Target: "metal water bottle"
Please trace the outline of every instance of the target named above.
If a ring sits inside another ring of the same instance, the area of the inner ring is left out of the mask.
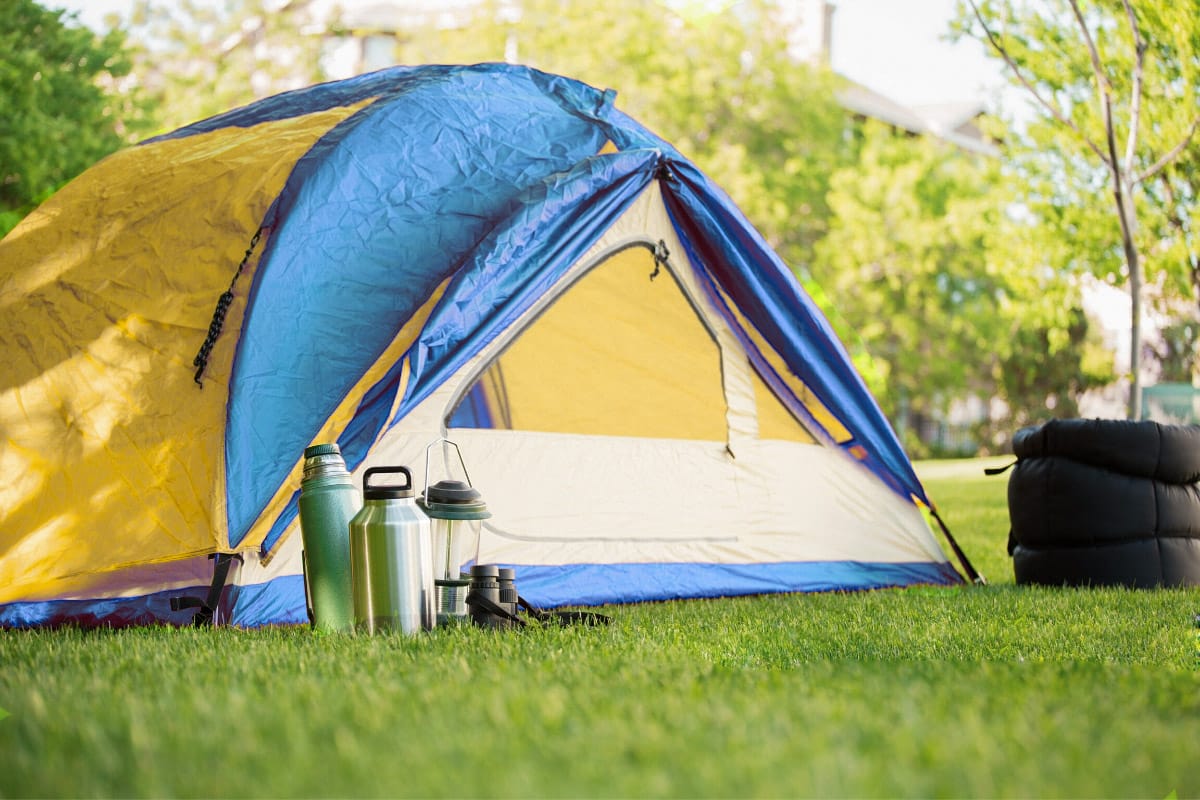
[[[405,466],[368,468],[363,477],[363,507],[350,523],[351,572],[353,589],[355,624],[361,630],[371,633],[387,630],[402,631],[407,634],[432,629],[436,623],[430,521],[416,504],[411,474]],[[377,484],[377,475],[402,474],[405,482],[400,485]]]
[[[332,631],[351,631],[354,623],[350,565],[349,522],[358,510],[360,503],[359,495],[336,444],[318,444],[306,448],[299,508],[302,539],[305,587],[312,625],[317,628]]]

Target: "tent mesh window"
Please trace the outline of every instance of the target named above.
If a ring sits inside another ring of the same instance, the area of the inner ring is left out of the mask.
[[[636,247],[620,251],[590,271],[536,318],[482,374],[446,420],[449,428],[484,428],[596,435],[691,439],[721,441],[727,436],[719,347],[675,281],[665,271],[651,281],[656,266],[649,250]]]
[[[675,280],[667,272],[658,270],[650,250],[634,246],[608,258],[570,288],[518,336],[504,352],[488,366],[447,417],[447,427],[722,441],[727,438],[726,401],[723,393],[720,354],[717,343]],[[754,368],[751,372],[760,438],[809,443],[818,441]],[[850,437],[822,406],[813,410],[818,420],[829,418],[832,438]],[[806,389],[787,385],[797,405],[809,396]],[[755,341],[778,368],[783,361],[761,341]],[[784,369],[785,381],[799,383]]]

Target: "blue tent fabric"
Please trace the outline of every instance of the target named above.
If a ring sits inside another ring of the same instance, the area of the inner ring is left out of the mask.
[[[267,120],[377,98],[329,132],[300,162],[264,222],[270,232],[252,287],[235,361],[227,430],[227,485],[247,487],[228,501],[230,546],[239,544],[322,423],[438,283],[453,279],[411,356],[412,375],[400,415],[426,396],[581,254],[646,183],[659,177],[685,247],[826,405],[837,407],[843,423],[867,453],[866,463],[899,492],[928,501],[899,444],[826,321],[732,202],[672,146],[612,107],[612,93],[526,68],[495,64],[464,67],[397,68],[272,98],[182,130],[174,136]],[[387,425],[400,365],[369,396],[340,442],[353,467]],[[263,544],[268,552],[296,513],[293,497]],[[355,347],[331,344],[334,329]],[[622,152],[598,155],[607,140]],[[350,268],[336,273],[325,268],[332,261]],[[548,253],[564,241],[571,249]]]
[[[520,275],[521,255],[532,232],[530,222],[547,222],[559,204],[592,196],[630,156],[593,157],[604,146],[611,128],[594,115],[610,110],[612,95],[526,69],[439,68],[430,79],[404,68],[395,75],[403,89],[392,91],[334,128],[297,166],[265,223],[272,230],[250,292],[247,317],[235,357],[227,439],[228,484],[254,488],[229,500],[230,545],[242,539],[312,435],[434,287],[452,273],[469,282],[486,277],[463,271],[463,262],[479,252],[480,242],[513,219],[509,239],[492,236],[495,258],[503,258],[509,281]],[[352,349],[327,346],[330,326],[356,344]],[[467,330],[479,322],[467,307],[459,318]],[[349,273],[326,269],[330,261],[353,266]],[[618,138],[630,142],[646,134],[635,129]],[[357,96],[380,87],[376,81],[365,81]],[[579,213],[577,218],[595,227],[596,217]],[[246,109],[236,118],[256,117]]]
[[[410,354],[411,377],[394,419],[388,420],[400,371],[399,361],[360,406],[356,419],[338,441],[349,466],[360,464],[380,431],[401,419],[477,351],[531,305],[593,243],[651,179],[659,154],[655,151],[637,151],[587,159],[574,170],[529,189],[517,212],[498,226],[480,243],[450,284]],[[297,513],[298,496],[292,498],[265,538],[262,548],[269,553]],[[287,470],[296,450],[281,452],[281,469]]]
[[[551,608],[566,605],[598,605],[661,600],[667,598],[721,597],[798,591],[809,592],[846,591],[910,585],[915,583],[952,584],[960,580],[949,563],[885,564],[842,561],[822,562],[742,564],[648,563],[549,565],[511,565],[520,577],[517,588],[523,598],[536,607]],[[571,587],[569,595],[563,587]]]
[[[828,407],[834,399],[842,423],[853,435],[853,442],[863,445],[868,455],[867,465],[895,490],[931,504],[902,447],[832,328],[776,255],[723,192],[690,163],[681,161],[670,164],[675,179],[664,197],[691,258],[706,265],[723,290],[751,320],[776,350],[782,354],[798,376]]]

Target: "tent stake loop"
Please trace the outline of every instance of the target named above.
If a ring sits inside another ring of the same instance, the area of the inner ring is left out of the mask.
[[[652,282],[660,273],[661,269],[665,264],[670,270],[670,264],[669,260],[670,252],[664,240],[660,239],[655,246],[652,252],[655,268],[649,277]]]
[[[235,559],[242,564],[242,555],[222,553],[209,556],[214,560],[214,575],[206,597],[202,599],[194,596],[174,597],[169,600],[172,612],[192,608],[197,609],[191,624],[198,627],[215,626],[219,621],[217,615],[218,605],[229,574],[232,563]]]

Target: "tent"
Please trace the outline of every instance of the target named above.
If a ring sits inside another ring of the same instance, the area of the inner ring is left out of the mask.
[[[358,479],[368,465],[405,464],[422,476],[428,443],[444,435],[455,441],[494,515],[484,529],[479,560],[515,566],[522,595],[544,606],[960,582],[928,526],[930,501],[893,433],[824,318],[774,253],[726,196],[672,146],[613,107],[614,93],[523,67],[493,65],[400,67],[274,96],[110,155],[60,191],[0,242],[0,626],[186,623],[196,609],[172,609],[171,599],[206,594],[219,564],[230,569],[218,596],[220,618],[244,626],[306,621],[297,512],[303,450],[312,443],[337,442]]]

